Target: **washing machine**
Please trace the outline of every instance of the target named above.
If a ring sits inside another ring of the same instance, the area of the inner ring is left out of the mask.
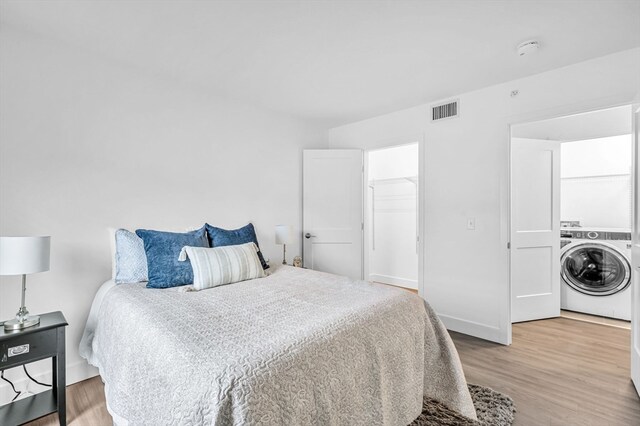
[[[631,234],[630,230],[612,229],[561,228],[561,309],[626,320],[631,320],[631,294],[630,287],[632,270],[631,263]]]

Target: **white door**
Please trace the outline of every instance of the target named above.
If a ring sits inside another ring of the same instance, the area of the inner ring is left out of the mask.
[[[512,138],[511,149],[511,266],[510,274],[511,286],[511,308],[512,322],[518,322],[560,316],[560,144],[556,141]]]
[[[634,215],[633,244],[632,255],[633,275],[632,282],[632,313],[631,336],[631,377],[638,393],[640,394],[640,197],[638,193],[640,186],[640,106],[635,104],[633,110],[634,158]]]
[[[346,276],[356,279],[363,279],[363,151],[346,149],[344,150],[303,150],[303,258],[304,266],[312,269]]]

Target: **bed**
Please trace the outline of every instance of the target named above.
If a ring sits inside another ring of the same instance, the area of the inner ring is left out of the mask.
[[[299,268],[279,266],[267,277],[194,292],[187,286],[159,290],[145,288],[144,283],[122,284],[106,281],[96,295],[80,346],[80,354],[98,369],[104,382],[107,407],[117,425],[255,425],[408,425],[420,414],[424,396],[436,399],[472,419],[476,416],[456,350],[443,326],[427,303],[414,294],[395,288]]]

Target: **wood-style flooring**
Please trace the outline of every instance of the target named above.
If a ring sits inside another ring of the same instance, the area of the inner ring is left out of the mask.
[[[457,347],[469,382],[487,386],[511,396],[517,405],[515,426],[542,425],[573,426],[640,425],[640,401],[629,378],[629,330],[565,318],[557,318],[513,325],[513,344],[508,347],[452,332],[452,337]],[[109,426],[113,423],[106,409],[102,382],[96,377],[67,387],[68,425]],[[30,423],[30,426],[57,425],[57,415],[53,414]]]
[[[630,379],[630,330],[560,317],[548,320],[535,321],[513,325],[513,344],[507,347],[456,333],[451,333],[459,352],[468,382],[484,385],[509,395],[514,399],[517,409],[515,425],[601,426],[614,425],[640,425],[640,400]]]

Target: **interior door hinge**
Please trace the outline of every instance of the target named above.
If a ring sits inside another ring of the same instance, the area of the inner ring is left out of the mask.
[[[511,248],[511,244],[509,241],[507,244],[507,249],[510,249]]]

